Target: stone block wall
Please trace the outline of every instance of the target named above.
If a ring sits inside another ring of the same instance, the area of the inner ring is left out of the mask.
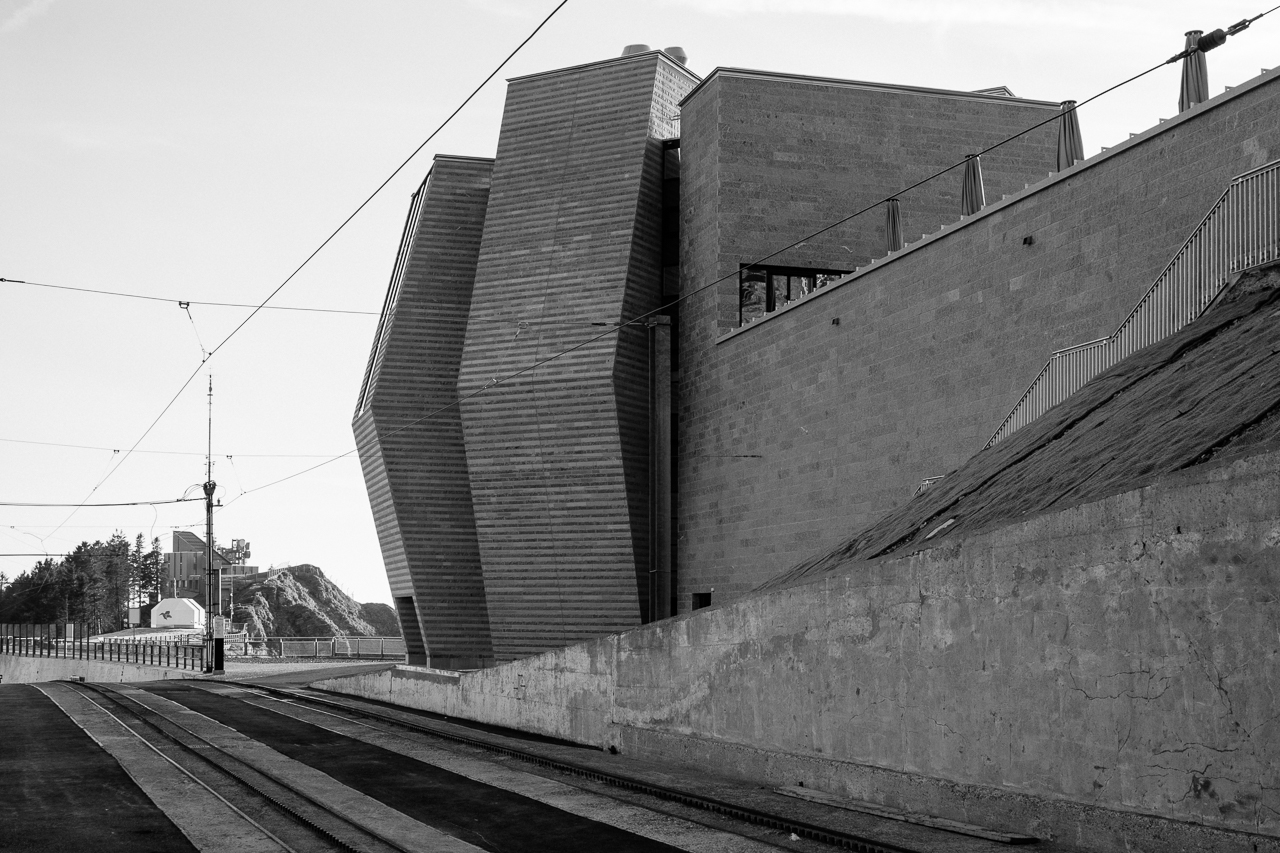
[[[892,194],[899,193],[904,238],[909,240],[959,217],[962,167],[911,191],[902,190],[988,146],[1058,114],[1058,103],[962,92],[854,82],[718,68],[682,103],[682,278],[685,290],[737,271],[741,265],[798,240]],[[883,205],[777,255],[765,263],[852,271],[885,253]],[[1049,175],[1056,166],[1056,120],[981,157],[987,199],[997,200]],[[720,332],[738,327],[735,275],[717,288]]]
[[[411,663],[474,668],[494,661],[459,412],[456,406],[458,371],[493,169],[493,160],[438,155],[427,178],[413,199],[359,401],[353,427],[388,577]]]
[[[697,154],[698,127],[725,125],[723,98],[690,99],[686,106],[682,185],[687,191],[686,218],[680,341],[678,599],[682,612],[690,607],[692,594],[712,592],[712,603],[729,600],[863,527],[908,498],[922,478],[947,473],[980,449],[1054,350],[1108,335],[1120,323],[1236,175],[1280,155],[1280,83],[1274,70],[1004,201],[990,191],[988,209],[837,285],[728,335],[725,320],[736,303],[736,283],[694,294],[692,290],[748,260],[758,249],[716,229],[736,220],[731,201],[742,194],[726,178],[730,158],[724,135],[712,134],[703,154]],[[747,229],[763,246],[782,239]],[[825,260],[829,255],[796,255],[795,262]],[[731,247],[722,253],[696,247]]]
[[[665,54],[655,51],[512,80],[508,91],[457,388],[495,656],[500,661],[533,654],[640,623],[647,586],[647,337],[635,328],[609,333],[620,321],[657,306],[661,291],[661,137],[675,134],[675,103],[694,85],[695,77]]]

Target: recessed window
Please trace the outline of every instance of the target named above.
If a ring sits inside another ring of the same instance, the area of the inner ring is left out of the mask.
[[[740,268],[739,305],[739,325],[745,325],[783,307],[790,302],[798,300],[846,275],[846,271],[822,269],[767,266],[759,265]]]
[[[712,595],[709,591],[704,593],[692,593],[692,609],[697,610],[711,606],[711,599]]]

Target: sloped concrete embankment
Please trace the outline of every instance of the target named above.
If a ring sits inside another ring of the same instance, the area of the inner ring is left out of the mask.
[[[83,676],[86,681],[104,683],[138,682],[199,677],[199,672],[118,662],[19,656],[0,654],[0,682],[7,684],[44,682],[77,678]]]
[[[1280,849],[1280,605],[1280,453],[1185,471],[1151,486],[901,558],[872,561],[799,585],[488,670],[462,674],[409,668],[321,682],[316,686],[751,778],[766,784],[803,784],[834,793],[1079,843],[1087,849]]]

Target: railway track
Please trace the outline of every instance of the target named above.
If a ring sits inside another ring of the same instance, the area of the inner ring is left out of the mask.
[[[140,687],[69,683],[65,686],[100,708],[286,851],[365,851],[373,853],[455,850],[671,851],[703,849],[688,832],[742,839],[719,849],[786,849],[811,852],[833,848],[869,853],[988,853],[1006,846],[922,828],[874,828],[866,835],[849,831],[849,823],[804,803],[794,805],[758,797],[735,802],[688,787],[666,784],[640,773],[610,773],[608,756],[581,747],[307,689],[296,689],[209,679],[199,682],[160,682]],[[535,776],[614,805],[598,811],[556,808],[553,799],[529,800],[530,788],[546,787]],[[654,833],[613,819],[625,809],[677,820],[677,830]],[[506,767],[507,780],[467,773],[452,764],[458,761]],[[315,796],[317,777],[323,777],[332,789]],[[363,798],[366,809],[351,808],[351,798]],[[530,766],[520,771],[504,758]]]
[[[400,844],[322,804],[283,777],[253,767],[230,752],[129,697],[104,686],[85,683],[67,683],[72,690],[78,692],[140,738],[199,785],[215,795],[289,853],[329,853],[420,853],[415,849]]]
[[[467,728],[465,722],[449,720],[449,724],[434,725],[428,717],[408,719],[410,712],[383,713],[362,702],[355,702],[313,689],[295,689],[220,680],[223,685],[266,695],[362,720],[476,748],[603,785],[677,804],[754,826],[762,827],[857,853],[921,853],[926,850],[953,849],[1000,849],[1007,845],[990,845],[944,832],[935,835],[934,841],[942,843],[904,846],[821,825],[789,815],[735,803],[694,791],[605,771],[585,763],[549,756],[540,750],[513,745],[509,737],[498,743],[483,734],[484,726],[473,735],[458,730]]]

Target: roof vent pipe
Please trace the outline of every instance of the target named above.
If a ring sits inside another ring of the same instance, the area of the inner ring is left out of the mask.
[[[645,44],[631,44],[624,47],[622,55],[624,57],[647,52],[651,49],[649,45]]]
[[[682,65],[687,65],[688,56],[684,49],[679,46],[671,46],[663,48],[663,52]]]

